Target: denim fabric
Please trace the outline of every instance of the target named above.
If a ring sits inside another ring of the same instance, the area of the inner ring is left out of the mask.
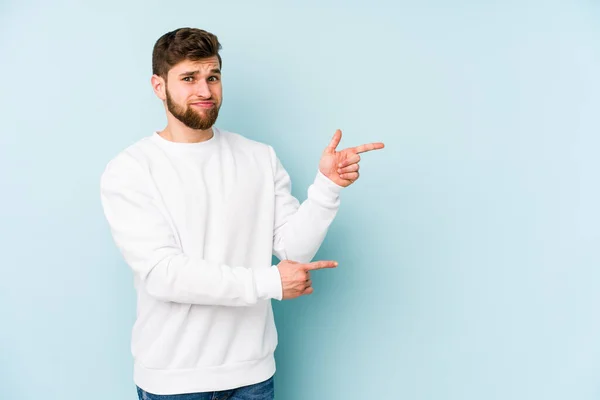
[[[139,400],[274,400],[274,378],[273,377],[263,382],[230,390],[214,392],[208,392],[168,395],[158,395],[149,393],[137,387]]]

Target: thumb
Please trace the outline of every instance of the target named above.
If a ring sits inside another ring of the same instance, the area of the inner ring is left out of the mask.
[[[341,130],[337,129],[331,141],[327,147],[325,151],[329,153],[335,153],[337,147],[341,140],[342,134]]]

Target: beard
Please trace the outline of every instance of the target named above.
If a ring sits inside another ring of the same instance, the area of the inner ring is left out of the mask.
[[[188,106],[185,108],[174,102],[167,88],[166,95],[166,100],[167,108],[171,114],[185,125],[191,129],[206,130],[212,127],[217,120],[220,104],[216,104],[209,109],[206,109],[204,114],[200,113]]]

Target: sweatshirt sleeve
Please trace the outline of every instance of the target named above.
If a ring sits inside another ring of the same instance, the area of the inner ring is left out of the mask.
[[[291,179],[272,148],[270,148],[274,172],[275,186],[275,210],[273,248],[273,253],[281,260],[287,259],[302,263],[307,263],[311,261],[322,244],[330,225],[337,213],[340,204],[339,193],[344,188],[336,184],[318,171],[314,181],[309,187],[307,199],[301,204],[291,193]]]
[[[280,300],[282,296],[280,276],[276,265],[257,269],[212,262],[185,254],[181,248],[163,208],[158,201],[149,176],[135,159],[123,153],[108,164],[101,178],[101,200],[103,209],[116,245],[127,263],[141,282],[148,294],[163,301],[194,304],[237,306],[246,306],[254,304],[259,300],[274,298]]]

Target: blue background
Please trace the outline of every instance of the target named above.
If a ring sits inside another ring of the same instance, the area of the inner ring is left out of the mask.
[[[7,399],[135,399],[128,338],[135,315],[132,275],[112,242],[99,201],[99,177],[109,159],[127,146],[165,125],[164,111],[150,87],[152,45],[161,34],[186,25],[215,32],[223,44],[224,102],[218,126],[273,145],[292,177],[294,194],[302,201],[315,174],[320,155],[337,127],[344,131],[340,148],[383,140],[387,149],[363,155],[360,180],[342,193],[342,207],[316,259],[337,259],[339,268],[314,273],[314,295],[274,304],[281,342],[277,352],[276,399],[438,399],[442,400],[543,399],[600,399],[600,258],[598,253],[600,217],[600,5],[592,1],[507,1],[288,2],[128,1],[78,2],[6,1],[0,4],[0,74],[1,78],[0,195],[0,397]]]

